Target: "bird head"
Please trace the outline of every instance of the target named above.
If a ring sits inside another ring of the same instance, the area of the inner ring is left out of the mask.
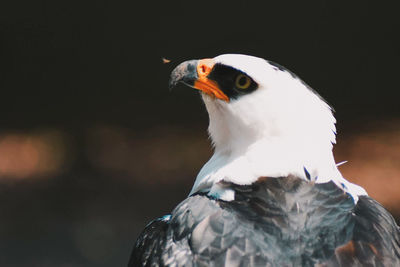
[[[209,115],[209,132],[216,151],[213,156],[200,172],[191,193],[201,190],[205,190],[222,179],[242,184],[248,184],[262,176],[277,177],[292,175],[307,178],[314,177],[322,181],[326,181],[343,178],[336,167],[332,152],[332,146],[335,142],[335,120],[330,107],[321,97],[294,74],[277,64],[258,57],[236,54],[225,54],[214,58],[186,61],[177,66],[171,74],[170,88],[181,82],[200,91]]]
[[[181,82],[201,91],[203,99],[208,111],[210,119],[209,131],[213,142],[217,150],[231,151],[235,148],[235,144],[249,145],[263,138],[286,138],[292,137],[301,143],[303,138],[311,135],[325,138],[324,142],[329,146],[335,142],[335,121],[331,109],[323,99],[294,74],[279,65],[263,59],[251,56],[236,54],[226,54],[211,59],[191,60],[182,63],[175,68],[171,75],[170,88]]]

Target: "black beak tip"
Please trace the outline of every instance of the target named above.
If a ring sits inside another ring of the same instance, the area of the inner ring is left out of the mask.
[[[169,89],[171,89],[176,86],[180,81],[189,85],[193,84],[196,79],[198,78],[197,73],[197,66],[198,60],[190,60],[184,62],[180,64],[172,71],[169,82]]]
[[[177,79],[175,79],[171,76],[168,84],[168,88],[171,90],[173,88],[177,85],[178,81],[175,80]]]

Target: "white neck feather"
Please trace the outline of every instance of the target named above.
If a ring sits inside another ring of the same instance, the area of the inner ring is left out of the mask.
[[[261,86],[254,92],[227,103],[204,94],[201,94],[209,114],[209,133],[215,149],[215,153],[203,167],[197,177],[190,194],[201,191],[206,192],[212,192],[214,196],[231,200],[234,195],[223,193],[217,183],[222,180],[240,184],[250,184],[254,182],[260,177],[283,177],[291,174],[307,180],[311,179],[317,183],[324,183],[332,180],[351,194],[356,201],[358,195],[366,194],[363,189],[346,181],[337,168],[332,152],[332,148],[335,141],[335,119],[329,106],[298,79],[292,77],[290,73],[272,69],[261,77],[252,76]],[[267,78],[268,82],[261,80]],[[268,87],[262,85],[268,83]]]

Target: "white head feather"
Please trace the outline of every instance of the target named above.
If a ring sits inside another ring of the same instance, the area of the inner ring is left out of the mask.
[[[250,184],[254,182],[260,177],[281,177],[292,175],[320,183],[324,183],[332,180],[339,186],[350,193],[357,202],[357,195],[367,194],[364,189],[345,180],[337,168],[332,152],[332,148],[335,141],[335,119],[329,106],[303,82],[291,73],[280,69],[280,67],[263,59],[246,55],[226,54],[214,58],[215,62],[229,66],[242,71],[252,78],[259,86],[255,91],[227,102],[215,98],[203,93],[202,96],[209,115],[209,133],[215,149],[215,153],[203,167],[197,177],[190,194],[200,191],[207,192],[213,196],[230,201],[234,197],[232,192],[221,187],[218,182],[223,180],[239,184]]]

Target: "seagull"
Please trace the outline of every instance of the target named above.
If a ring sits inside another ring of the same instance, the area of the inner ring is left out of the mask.
[[[236,54],[226,54],[212,58],[185,61],[177,66],[171,74],[170,88],[182,83],[199,91],[209,115],[209,125],[208,130],[215,153],[199,172],[189,195],[172,212],[149,223],[137,239],[128,266],[324,266],[400,266],[400,229],[391,215],[361,187],[346,180],[339,171],[332,152],[336,139],[335,119],[332,108],[311,88],[293,73],[278,64],[258,57]]]

